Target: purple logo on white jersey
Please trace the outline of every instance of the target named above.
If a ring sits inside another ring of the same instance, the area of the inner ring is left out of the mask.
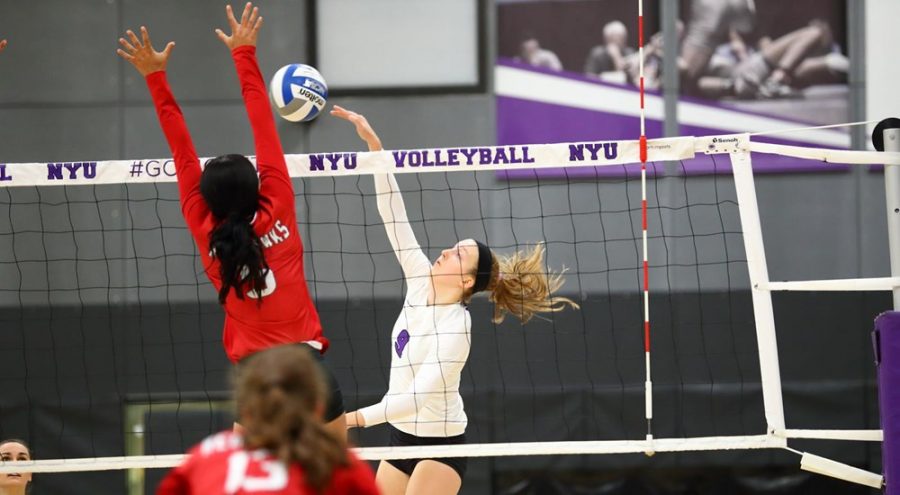
[[[409,341],[409,334],[407,330],[403,329],[399,334],[397,338],[394,346],[398,357],[402,357],[403,351]]]

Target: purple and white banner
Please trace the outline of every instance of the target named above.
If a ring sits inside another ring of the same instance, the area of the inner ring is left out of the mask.
[[[530,178],[561,174],[568,178],[604,175],[608,169],[615,174],[622,174],[622,170],[639,166],[639,141],[588,141],[548,144],[520,144],[485,147],[435,148],[373,152],[352,152],[285,155],[290,177],[330,177],[384,174],[495,171]],[[900,164],[900,153],[840,150],[791,146],[759,142],[746,134],[651,139],[647,141],[648,162],[702,160],[695,155],[726,155],[753,151],[754,169],[756,162],[767,157],[811,163],[822,169],[844,169],[846,164]],[[71,185],[128,184],[177,182],[173,159],[167,158],[123,160],[35,163],[0,163],[0,187]],[[722,159],[720,171],[730,170],[730,160]],[[211,158],[201,158],[201,163],[205,163]]]
[[[536,67],[510,60],[501,60],[495,69],[495,84],[497,99],[497,128],[499,144],[565,141],[584,139],[633,139],[639,135],[639,93],[635,87],[604,82],[588,76]],[[682,98],[678,116],[684,136],[708,136],[724,134],[759,132],[802,127],[807,124],[739,109],[713,102]],[[754,141],[835,149],[849,149],[850,139],[848,133],[832,129],[809,129],[781,135],[778,139],[767,136],[753,137]],[[754,155],[754,172],[841,171],[848,168],[775,155]],[[649,91],[645,96],[647,137],[659,137],[662,133],[664,110],[662,95]],[[730,163],[714,163],[706,157],[683,161],[686,173],[729,172]],[[622,168],[602,172],[623,174]]]
[[[549,144],[521,144],[486,147],[463,147],[371,152],[353,152],[285,155],[289,173],[293,177],[337,176],[464,171],[516,171],[535,176],[534,170],[564,166],[571,170],[588,169],[639,162],[639,141],[621,141],[607,140]],[[176,169],[171,158],[53,163],[0,163],[0,187],[93,184],[143,183],[176,182]],[[673,138],[648,141],[648,155],[651,160],[683,160],[693,157],[696,144],[692,138]],[[202,158],[200,163],[206,163],[210,158]]]
[[[581,75],[538,68],[512,61],[501,61],[494,70],[497,99],[497,143],[510,143],[567,141],[592,138],[632,139],[640,133],[639,118],[640,96],[636,88],[603,82]],[[707,102],[683,100],[678,108],[682,134],[701,136],[747,132],[759,132],[799,127],[803,124]],[[851,139],[847,133],[831,129],[809,129],[785,134],[781,137],[761,136],[753,140],[773,143],[839,149],[849,149]],[[788,157],[762,155],[754,158],[753,169],[757,172],[842,171],[848,168],[811,162]],[[649,92],[645,97],[648,137],[662,135],[663,103],[661,95]],[[711,160],[702,158],[684,161],[686,173],[713,173]],[[717,171],[728,172],[728,164],[718,164]],[[622,169],[609,171],[622,174]]]
[[[803,131],[763,136],[758,140],[777,144],[849,149],[851,136],[843,129],[807,129],[848,121],[850,113],[848,77],[850,65],[846,27],[847,0],[758,0],[750,1],[694,0],[681,2],[674,32],[677,46],[667,46],[660,21],[662,0],[647,3],[641,13],[637,3],[588,0],[497,0],[497,52],[496,83],[498,144],[607,139],[634,139],[641,135],[639,86],[644,88],[648,138],[662,137],[663,121],[677,121],[680,136],[703,136],[807,128]],[[753,157],[755,172],[839,171],[847,169],[778,156]],[[666,59],[678,57],[678,115],[664,115],[662,91],[665,87],[664,67]],[[684,174],[727,172],[730,166],[700,157],[684,162]],[[630,168],[597,171],[603,174],[630,174]],[[640,39],[644,50],[637,50]]]

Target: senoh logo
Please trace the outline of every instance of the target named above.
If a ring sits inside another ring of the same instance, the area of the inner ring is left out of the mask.
[[[715,137],[712,138],[708,147],[709,150],[714,150],[717,146],[722,145],[738,145],[740,140],[736,137]]]

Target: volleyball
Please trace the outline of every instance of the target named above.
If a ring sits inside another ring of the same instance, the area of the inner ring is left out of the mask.
[[[318,70],[311,66],[303,64],[290,64],[279,69],[273,77],[270,83],[270,95],[279,115],[290,122],[302,122],[314,120],[326,105],[328,94],[327,84]]]

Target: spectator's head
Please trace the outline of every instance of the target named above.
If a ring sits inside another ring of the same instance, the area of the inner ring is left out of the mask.
[[[606,24],[603,29],[604,43],[608,45],[612,44],[623,48],[626,46],[628,37],[627,29],[621,21],[615,20]]]
[[[28,446],[24,441],[17,439],[8,439],[0,441],[0,461],[7,462],[19,462],[32,460],[31,452]],[[32,473],[10,473],[6,474],[0,474],[0,492],[12,494],[24,494],[28,485],[32,479]]]
[[[520,55],[524,60],[529,61],[540,51],[541,47],[539,42],[536,37],[532,36],[526,36],[521,43],[520,48]]]
[[[739,34],[746,35],[752,33],[756,22],[756,10],[754,0],[732,0],[730,7],[731,28],[736,30]]]
[[[309,349],[302,345],[282,345],[252,355],[238,374],[236,380],[236,400],[240,422],[244,429],[244,444],[247,449],[267,449],[286,463],[300,463],[311,485],[319,489],[327,484],[335,466],[347,464],[347,454],[342,442],[327,431],[322,420],[327,391],[318,363],[312,357]]]

